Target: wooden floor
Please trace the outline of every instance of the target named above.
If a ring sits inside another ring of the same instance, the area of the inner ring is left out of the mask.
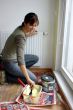
[[[53,106],[41,107],[41,110],[66,110],[64,106],[63,108],[63,105],[55,105]]]
[[[0,85],[0,102],[5,101],[10,101],[15,99],[20,93],[22,89],[22,86],[21,86],[17,84],[3,84],[5,85]],[[39,110],[68,110],[63,102],[65,102],[60,99],[62,98],[60,98],[57,100],[57,104],[55,105],[50,106],[50,105],[45,107],[41,107],[41,109]],[[47,73],[53,73],[51,69],[49,68],[50,69],[45,68],[47,69],[43,68],[45,69],[39,68],[30,68],[31,71],[35,73],[36,73],[36,75],[40,74],[38,75],[45,73],[49,72]]]

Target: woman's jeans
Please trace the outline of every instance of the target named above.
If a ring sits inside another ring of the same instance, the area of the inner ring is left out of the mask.
[[[4,63],[4,68],[6,72],[6,81],[9,82],[13,83],[17,83],[17,79],[20,78],[21,78],[21,80],[25,83],[27,83],[26,79],[22,72],[21,73],[20,67],[19,67],[17,62],[8,61],[10,62],[7,61],[5,62]],[[36,82],[37,80],[36,75],[35,77],[34,73],[31,72],[28,68],[29,68],[36,63],[37,63],[38,59],[39,58],[35,55],[27,54],[25,56],[25,62],[27,69],[28,74],[31,80],[35,81]]]

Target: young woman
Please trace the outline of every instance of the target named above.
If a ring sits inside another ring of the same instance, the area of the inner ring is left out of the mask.
[[[31,72],[27,69],[26,70],[26,66],[27,68],[31,66],[38,61],[38,57],[35,55],[25,55],[24,57],[25,51],[25,46],[27,38],[33,36],[35,33],[36,35],[37,27],[39,24],[38,16],[34,13],[30,12],[32,13],[28,13],[25,17],[23,22],[21,26],[17,27],[14,31],[8,38],[5,44],[4,49],[3,48],[1,55],[2,53],[2,58],[4,63],[4,67],[5,69],[9,74],[10,75],[15,77],[13,78],[17,78],[15,79],[16,81],[19,76],[20,77],[24,80],[22,81],[29,83],[30,85],[34,85],[37,80],[36,76]]]

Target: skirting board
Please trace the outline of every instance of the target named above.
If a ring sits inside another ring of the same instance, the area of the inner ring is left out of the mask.
[[[73,92],[71,88],[70,87],[61,73],[62,72],[58,72],[54,71],[55,76],[58,84],[62,91],[68,104],[70,108],[70,110],[73,110]]]

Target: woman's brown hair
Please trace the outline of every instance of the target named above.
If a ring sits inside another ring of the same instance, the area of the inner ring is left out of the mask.
[[[37,23],[38,26],[39,24],[39,22],[37,14],[36,14],[32,12],[29,13],[25,16],[24,21],[22,24],[22,26],[23,26],[28,23],[31,25],[34,25],[32,24]]]

